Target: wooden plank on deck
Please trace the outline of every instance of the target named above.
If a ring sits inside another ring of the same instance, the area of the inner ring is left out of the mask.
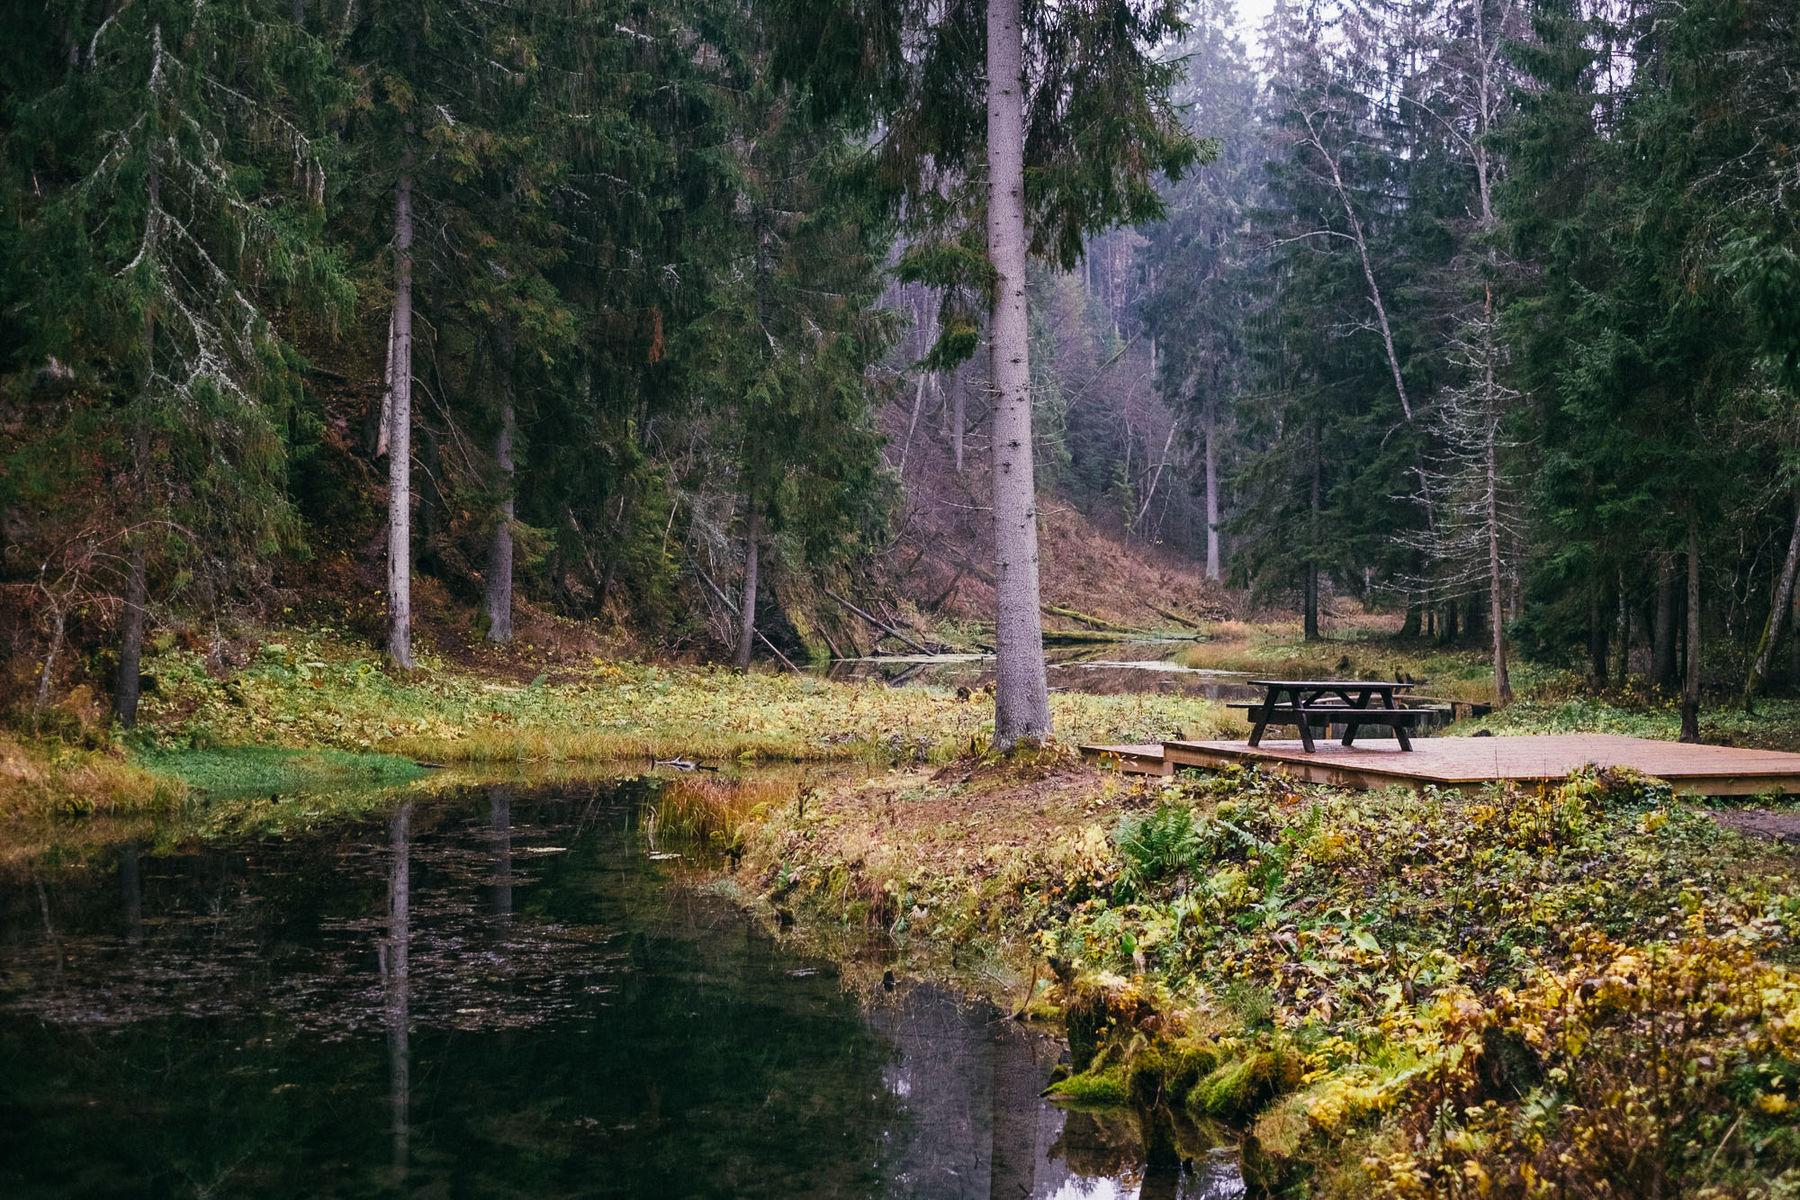
[[[1680,743],[1609,735],[1555,735],[1510,737],[1421,739],[1409,753],[1387,738],[1359,741],[1353,748],[1324,742],[1310,755],[1297,740],[1266,740],[1256,749],[1236,741],[1179,741],[1164,743],[1164,760],[1175,766],[1215,767],[1238,763],[1259,763],[1310,781],[1366,788],[1398,783],[1476,789],[1496,780],[1527,784],[1559,780],[1585,765],[1630,767],[1668,781],[1677,791],[1711,795],[1747,795],[1778,791],[1800,795],[1800,754]]]
[[[1125,773],[1164,776],[1172,774],[1174,767],[1166,758],[1162,744],[1129,744],[1125,745],[1085,745],[1078,747],[1084,758],[1104,766],[1111,766]]]

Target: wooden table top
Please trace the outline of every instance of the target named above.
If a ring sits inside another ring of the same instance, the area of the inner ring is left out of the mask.
[[[1312,689],[1327,690],[1346,690],[1379,689],[1398,690],[1417,686],[1412,683],[1376,680],[1275,680],[1254,679],[1246,681],[1252,686],[1306,690]]]

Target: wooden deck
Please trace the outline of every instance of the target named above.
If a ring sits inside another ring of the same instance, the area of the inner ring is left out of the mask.
[[[1530,784],[1559,780],[1582,766],[1628,766],[1669,782],[1678,792],[1708,795],[1800,794],[1800,754],[1680,743],[1609,735],[1560,735],[1480,738],[1451,737],[1415,739],[1412,752],[1402,752],[1394,739],[1368,739],[1348,749],[1334,742],[1321,742],[1316,753],[1306,753],[1298,740],[1266,740],[1255,749],[1240,741],[1175,741],[1156,746],[1082,746],[1082,753],[1092,761],[1108,762],[1129,773],[1167,775],[1179,767],[1214,767],[1253,762],[1308,781],[1360,788],[1376,788],[1397,784],[1477,790],[1496,780]]]

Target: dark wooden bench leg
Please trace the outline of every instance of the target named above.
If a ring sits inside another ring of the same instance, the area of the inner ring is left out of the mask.
[[[1358,728],[1358,723],[1353,720],[1346,722],[1345,731],[1341,740],[1341,744],[1346,747],[1351,747],[1357,734]]]
[[[1410,751],[1414,748],[1403,724],[1397,724],[1391,727],[1403,751]]]
[[[1253,748],[1259,746],[1261,739],[1273,714],[1274,704],[1274,696],[1272,691],[1266,698],[1264,703],[1257,713],[1249,740],[1248,745]]]
[[[1309,723],[1304,708],[1296,710],[1296,717],[1301,738],[1305,751],[1309,753],[1315,752],[1315,745],[1313,740]]]

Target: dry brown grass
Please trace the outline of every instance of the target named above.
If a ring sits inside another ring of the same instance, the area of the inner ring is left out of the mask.
[[[0,819],[60,814],[104,815],[139,812],[174,804],[186,794],[186,786],[178,780],[151,773],[107,752],[73,750],[54,743],[27,743],[0,732]]]

